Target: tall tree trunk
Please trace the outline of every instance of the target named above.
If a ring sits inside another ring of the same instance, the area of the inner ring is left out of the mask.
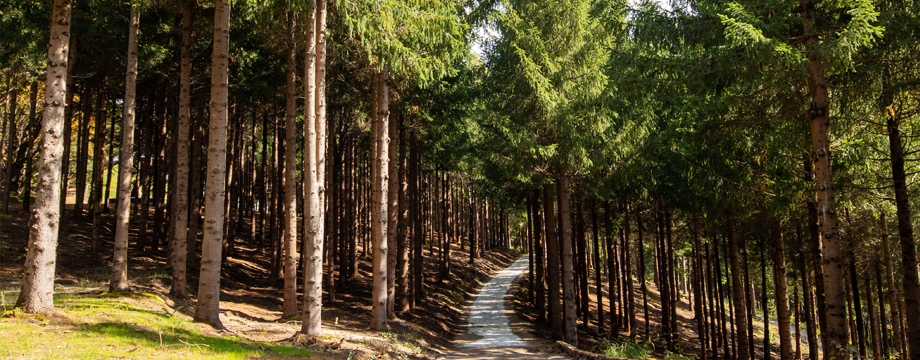
[[[109,129],[109,137],[108,156],[107,158],[105,187],[103,199],[103,213],[109,213],[109,200],[111,192],[111,185],[113,165],[114,155],[115,121],[113,116],[112,123]],[[114,101],[112,101],[112,106],[113,110],[116,109],[116,105]]]
[[[399,301],[395,311],[404,312],[410,309],[409,271],[410,267],[410,234],[411,230],[408,195],[409,185],[407,178],[408,154],[405,119],[404,115],[399,117],[398,142],[399,140],[398,173],[399,192],[398,197],[398,214],[399,218],[398,223],[399,227],[398,232],[397,277],[397,288],[398,292],[397,297]]]
[[[793,357],[792,348],[792,341],[790,333],[790,318],[788,300],[785,261],[784,242],[782,230],[782,225],[779,219],[773,218],[774,257],[775,296],[775,303],[778,320],[780,343],[780,355],[783,360],[791,359]],[[764,324],[770,323],[765,315]],[[799,327],[799,323],[797,321],[794,326]],[[762,289],[766,293],[766,288]],[[795,341],[798,342],[798,336]]]
[[[604,318],[604,308],[602,292],[601,266],[600,257],[601,249],[599,245],[599,238],[597,220],[597,207],[592,207],[591,212],[593,245],[594,251],[594,263],[595,281],[597,304],[597,313],[598,311],[597,320],[599,330],[603,328]]]
[[[33,160],[34,156],[33,151],[33,147],[37,133],[38,124],[36,123],[37,87],[38,89],[37,81],[33,80],[30,87],[30,102],[29,125],[30,131],[32,134],[28,137],[27,160],[26,158],[27,163],[24,177],[23,196],[23,210],[28,211],[31,206],[32,178],[33,170]]]
[[[635,300],[632,275],[632,269],[630,251],[631,245],[630,240],[631,228],[629,219],[631,210],[629,204],[625,202],[624,206],[625,214],[625,219],[624,230],[625,234],[623,248],[623,255],[625,270],[625,275],[623,279],[626,289],[628,316],[627,330],[631,341],[635,341],[635,329],[636,323],[635,304]]]
[[[803,240],[801,232],[801,227],[798,227],[796,233],[800,251],[797,259],[799,268],[798,269],[802,279],[803,299],[804,302],[803,307],[805,316],[809,350],[809,360],[818,360],[817,322],[814,316],[814,302],[812,298],[810,275],[806,268],[807,260],[806,260],[808,244]]]
[[[104,235],[102,215],[102,201],[105,196],[102,192],[105,150],[105,140],[106,124],[108,116],[107,106],[108,100],[108,88],[107,79],[104,79],[101,91],[97,97],[97,114],[94,127],[94,147],[92,181],[92,192],[91,199],[92,203],[93,221],[91,247],[91,258],[94,263],[101,262],[101,253],[100,244]]]
[[[910,201],[907,189],[904,165],[904,154],[899,127],[901,119],[900,112],[890,108],[886,117],[886,125],[888,133],[892,176],[894,185],[898,224],[898,230],[901,246],[901,253],[903,273],[903,293],[906,321],[906,334],[907,342],[905,358],[911,358],[920,355],[920,278],[918,278],[918,267],[917,252],[913,237],[913,225],[911,221]]]
[[[412,271],[413,293],[412,307],[414,308],[421,300],[423,295],[424,277],[424,270],[423,243],[424,237],[422,211],[421,186],[421,171],[422,163],[421,150],[419,144],[418,133],[414,129],[410,136],[410,172],[411,182],[410,180],[411,207],[410,214],[413,218],[414,226],[412,232],[414,247]],[[471,246],[471,264],[477,252]]]
[[[227,164],[228,86],[230,3],[224,0],[217,0],[215,8],[211,78],[211,93],[208,158],[205,205],[205,228],[202,244],[202,255],[198,297],[195,319],[209,323],[218,328],[223,328],[219,315],[219,307],[223,228],[224,220],[224,198]]]
[[[562,252],[563,256],[562,263],[562,285],[563,289],[564,323],[565,329],[564,336],[564,340],[573,346],[577,346],[578,342],[576,307],[574,293],[574,289],[573,238],[573,234],[571,214],[569,199],[569,187],[567,169],[563,164],[558,178],[557,187],[561,229],[563,233],[562,240]]]
[[[880,259],[874,263],[875,276],[876,274],[875,281],[877,288],[878,301],[877,305],[879,309],[879,318],[878,323],[881,343],[880,354],[886,354],[890,352],[892,347],[889,336],[890,334],[887,328],[888,319],[885,308],[885,300],[882,282],[881,267],[881,263]]]
[[[170,293],[174,298],[184,301],[188,296],[187,287],[186,266],[188,254],[189,222],[189,140],[190,126],[191,50],[191,36],[193,4],[191,0],[185,0],[183,6],[182,47],[180,65],[179,99],[178,116],[178,127],[176,135],[176,163],[175,200],[172,204],[173,224],[172,234],[173,240],[172,262],[173,274],[172,285]],[[127,180],[131,181],[129,172]]]
[[[556,230],[556,221],[554,213],[555,200],[551,184],[544,184],[543,188],[544,196],[544,221],[547,244],[547,286],[549,302],[548,311],[549,318],[554,337],[558,339],[563,339],[563,315],[560,292],[561,278],[561,271],[559,243]]]
[[[638,276],[640,280],[640,288],[642,292],[643,300],[643,317],[645,325],[644,334],[647,341],[650,340],[649,325],[648,291],[646,279],[646,269],[645,246],[643,238],[644,222],[641,213],[637,208],[636,220],[638,237],[637,250]],[[612,256],[610,248],[608,246],[608,258]],[[609,214],[609,208],[607,208],[604,213]]]
[[[745,305],[746,301],[744,290],[745,286],[742,282],[741,275],[739,248],[735,238],[732,210],[729,207],[726,212],[727,233],[731,272],[731,283],[734,302],[734,324],[737,328],[737,359],[742,360],[749,359],[749,341],[747,333],[747,326],[748,322],[746,309]]]
[[[868,312],[870,325],[871,347],[874,360],[880,360],[881,356],[881,349],[878,328],[878,319],[875,307],[875,303],[873,298],[871,284],[871,277],[867,276],[865,279],[865,288],[868,307]]]
[[[584,213],[582,205],[582,201],[578,201],[575,216],[575,222],[576,234],[575,241],[577,241],[578,270],[579,290],[579,297],[581,309],[582,324],[589,325],[590,314],[589,307],[590,309],[588,290],[589,285],[588,280],[588,260],[587,255],[588,249],[584,221]],[[503,225],[501,228],[506,229]]]
[[[77,160],[76,176],[74,185],[76,194],[74,211],[73,215],[75,219],[83,220],[83,212],[85,197],[88,154],[89,123],[91,119],[92,107],[92,91],[88,86],[84,86],[81,96],[81,116]]]
[[[891,312],[892,326],[892,347],[898,352],[903,354],[906,347],[901,341],[902,335],[902,327],[899,319],[901,316],[897,302],[899,295],[895,286],[893,272],[892,257],[890,248],[888,228],[887,213],[882,211],[879,221],[879,227],[881,231],[882,242],[882,246],[884,253],[885,265],[886,271],[885,278],[888,289],[889,308]]]
[[[68,55],[67,83],[65,99],[66,103],[66,108],[64,112],[63,151],[61,171],[60,214],[62,219],[65,215],[66,201],[70,168],[71,143],[72,133],[73,113],[74,83],[74,76],[77,65],[78,54],[80,46],[80,41],[78,36],[72,35],[74,39]]]
[[[386,233],[388,248],[392,248],[387,254],[387,295],[386,312],[388,318],[392,318],[395,314],[396,277],[397,263],[397,254],[399,247],[397,242],[398,228],[399,193],[398,184],[398,142],[391,139],[388,137],[397,135],[397,121],[387,118],[387,136],[386,140],[387,148],[387,177],[383,186],[387,187],[387,197],[385,200],[387,204],[387,229]]]
[[[131,212],[131,185],[134,154],[134,140],[137,68],[137,40],[139,24],[139,5],[132,5],[129,22],[128,47],[126,81],[121,132],[122,138],[119,154],[118,197],[115,218],[116,216],[112,278],[110,284],[110,291],[124,292],[128,290],[127,273],[127,266],[129,225]],[[184,285],[181,291],[185,291]]]
[[[697,230],[695,218],[692,225],[693,236],[692,251],[692,255],[693,303],[694,312],[697,323],[697,333],[700,344],[700,359],[707,360],[707,339],[706,322],[703,305],[705,301],[703,298],[704,289],[702,277],[702,266],[700,265],[701,253],[700,245],[701,240]]]
[[[860,357],[865,358],[867,354],[866,338],[861,299],[859,291],[859,284],[857,272],[855,265],[855,254],[851,254],[850,265],[850,282],[852,286],[854,308],[857,327],[856,326],[857,336],[857,341]]]
[[[201,213],[200,200],[202,192],[201,179],[203,166],[201,161],[202,155],[202,143],[204,135],[203,126],[203,122],[201,118],[203,111],[199,111],[193,126],[190,127],[195,130],[191,143],[191,149],[190,154],[191,162],[190,167],[191,171],[189,185],[189,215],[187,239],[190,242],[187,247],[186,268],[192,268],[198,265],[198,259],[197,255],[199,247],[198,234],[198,230]]]
[[[0,192],[0,198],[2,198],[2,209],[3,213],[9,213],[9,200],[10,196],[13,172],[13,165],[15,158],[15,147],[18,143],[16,138],[17,136],[16,113],[18,102],[18,91],[12,90],[9,95],[7,111],[8,121],[7,119],[8,127],[6,131],[9,134],[7,140],[7,159],[4,170],[2,189]],[[10,90],[18,86],[15,81],[10,85]]]
[[[305,108],[303,165],[304,183],[304,256],[306,260],[303,280],[304,288],[303,322],[301,333],[308,336],[321,336],[321,325],[324,221],[323,182],[325,178],[325,123],[324,110],[318,111],[325,98],[323,86],[324,68],[326,29],[325,23],[326,5],[325,0],[311,1],[311,9],[307,21],[307,36],[305,56],[305,71],[306,95]]]
[[[387,268],[388,254],[388,238],[387,233],[388,223],[388,165],[389,131],[388,118],[389,114],[388,103],[388,90],[386,74],[383,70],[376,74],[377,80],[375,86],[378,92],[377,99],[378,103],[374,121],[376,125],[373,139],[376,143],[374,158],[375,177],[373,181],[374,193],[372,212],[373,252],[373,283],[371,328],[375,330],[387,330],[388,274]]]
[[[289,317],[297,314],[297,262],[298,256],[296,247],[297,243],[296,156],[297,138],[296,115],[296,43],[295,38],[296,32],[295,17],[293,13],[287,11],[288,41],[287,55],[285,120],[286,126],[285,140],[284,193],[284,212],[283,216],[284,228],[283,240],[284,248],[284,281],[282,317]]]
[[[531,196],[533,207],[533,232],[535,255],[535,264],[532,265],[535,267],[535,292],[537,315],[538,321],[546,321],[546,314],[545,255],[546,244],[543,235],[542,213],[540,210],[540,190],[534,190]]]
[[[829,131],[830,120],[829,115],[829,99],[823,63],[817,52],[813,51],[808,54],[809,91],[812,95],[811,109],[807,110],[811,125],[813,158],[815,159],[815,167],[818,217],[821,230],[824,258],[823,263],[827,326],[822,332],[827,333],[825,359],[840,358],[844,357],[847,346],[847,332],[843,298],[843,289],[840,284],[843,274],[842,254],[840,240],[838,236],[838,222],[836,212],[836,204],[832,173]],[[816,25],[816,19],[813,12],[814,6],[808,1],[802,4],[803,31],[805,35],[805,46],[814,47],[818,45],[819,37],[813,29]],[[920,331],[915,334],[915,353],[920,353]],[[911,285],[914,294],[920,293],[920,287],[916,281]],[[916,319],[920,319],[920,306],[913,306],[917,315]],[[913,295],[914,304],[917,305],[917,295]],[[912,251],[912,256],[916,259],[916,251]]]
[[[36,193],[36,201],[31,210],[28,247],[21,290],[15,307],[22,307],[26,313],[44,313],[53,309],[53,291],[57,245],[60,220],[60,197],[61,157],[63,150],[62,137],[68,68],[67,64],[69,44],[71,15],[71,2],[67,0],[54,0],[46,71],[44,108],[41,134],[43,140]]]
[[[169,168],[166,155],[167,143],[167,130],[169,115],[168,99],[165,95],[163,98],[162,115],[157,122],[158,127],[157,134],[152,153],[156,152],[153,174],[154,215],[152,225],[153,229],[152,244],[152,249],[155,252],[160,249],[160,245],[163,232],[164,204],[166,184],[167,180],[166,176]],[[232,163],[228,168],[232,170]]]

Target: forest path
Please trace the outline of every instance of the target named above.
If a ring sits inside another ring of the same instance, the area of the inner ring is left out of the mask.
[[[554,360],[569,359],[563,356],[547,354],[540,349],[544,347],[519,324],[513,324],[511,320],[515,317],[509,302],[505,298],[516,278],[529,268],[529,258],[525,255],[491,279],[480,291],[470,309],[469,313],[467,334],[462,336],[455,340],[456,350],[441,359],[447,360],[456,359],[506,360],[511,359],[533,359]]]

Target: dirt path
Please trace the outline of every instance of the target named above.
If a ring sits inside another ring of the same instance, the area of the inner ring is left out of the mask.
[[[523,256],[510,266],[491,279],[480,291],[470,309],[467,334],[459,337],[455,340],[456,350],[441,359],[447,360],[458,359],[504,360],[519,359],[561,360],[568,358],[560,355],[547,354],[543,349],[547,347],[519,326],[512,326],[513,311],[505,298],[514,280],[528,268],[529,262],[527,256]]]

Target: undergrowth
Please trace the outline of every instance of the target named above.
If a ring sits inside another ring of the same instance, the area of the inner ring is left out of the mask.
[[[310,352],[305,349],[253,341],[230,335],[210,335],[202,331],[206,325],[193,322],[187,317],[168,307],[157,294],[118,294],[104,293],[99,295],[63,295],[55,297],[56,311],[43,315],[25,314],[19,310],[5,311],[0,321],[0,358],[42,359],[155,358],[210,359],[246,359],[265,356],[311,356]]]

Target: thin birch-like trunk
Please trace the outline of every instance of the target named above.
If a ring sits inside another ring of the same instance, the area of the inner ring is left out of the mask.
[[[116,291],[123,292],[128,290],[127,273],[127,266],[129,225],[131,212],[131,183],[133,164],[136,91],[137,67],[137,40],[139,24],[139,5],[132,5],[129,22],[128,49],[126,79],[126,87],[123,105],[123,112],[121,133],[122,137],[121,148],[119,154],[120,159],[117,189],[117,199],[112,278],[110,284],[110,291]]]

